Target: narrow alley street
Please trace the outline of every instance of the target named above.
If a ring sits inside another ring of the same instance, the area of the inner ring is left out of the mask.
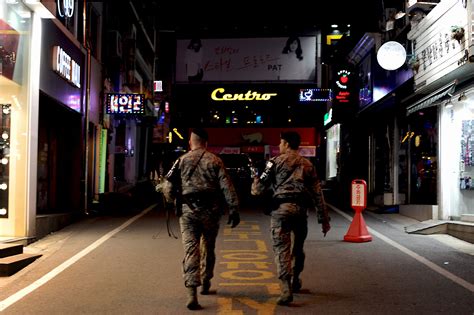
[[[241,211],[242,223],[233,230],[225,224],[227,218],[223,217],[216,250],[217,262],[210,295],[198,297],[203,309],[197,313],[206,314],[474,314],[474,245],[456,240],[448,236],[425,236],[404,233],[403,227],[417,222],[397,214],[383,215],[363,213],[373,240],[365,243],[347,243],[343,238],[349,226],[352,214],[331,207],[332,229],[324,238],[314,212],[310,214],[309,234],[305,245],[306,257],[302,292],[295,295],[290,307],[276,305],[279,288],[270,240],[269,225],[270,218],[258,210],[248,208]],[[94,217],[67,227],[27,246],[25,252],[41,253],[42,257],[13,276],[0,279],[0,314],[177,314],[192,313],[185,308],[186,294],[181,274],[182,247],[176,218],[172,214],[168,229],[165,211],[152,206],[143,211],[124,216]]]

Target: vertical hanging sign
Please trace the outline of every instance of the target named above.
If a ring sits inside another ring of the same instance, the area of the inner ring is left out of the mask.
[[[337,77],[335,82],[337,89],[336,87],[335,100],[339,103],[348,103],[350,100],[351,94],[351,90],[350,92],[349,87],[352,83],[350,82],[350,78],[351,72],[345,69],[337,71]]]
[[[73,16],[74,12],[74,0],[57,0],[57,5],[58,13],[60,17],[66,17],[70,18]]]
[[[107,146],[108,130],[104,128],[104,129],[101,130],[100,138],[99,159],[99,185],[98,190],[99,194],[105,192],[105,179],[107,163],[106,164],[107,154]]]

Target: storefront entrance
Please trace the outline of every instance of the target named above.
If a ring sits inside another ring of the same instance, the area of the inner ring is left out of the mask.
[[[37,198],[37,214],[44,214],[68,212],[80,209],[81,184],[81,176],[83,167],[82,158],[81,127],[81,115],[57,102],[42,92],[40,98],[39,124],[38,145],[38,175]]]

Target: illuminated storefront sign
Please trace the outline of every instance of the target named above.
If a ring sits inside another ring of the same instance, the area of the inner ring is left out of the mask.
[[[60,16],[61,17],[67,17],[69,18],[73,16],[74,10],[74,0],[57,0],[57,3],[58,13]]]
[[[337,72],[338,78],[335,84],[341,89],[346,89],[348,88],[349,76],[352,73],[346,70],[341,70]]]
[[[469,37],[470,33],[469,19],[472,19],[461,1],[441,1],[429,15],[432,16],[436,12],[436,17],[425,19],[416,28],[412,28],[406,37],[414,44],[414,49],[410,64],[414,74],[415,90],[423,89],[431,84],[444,77],[468,62],[469,58],[469,51],[465,51],[468,47],[472,47],[472,35]]]
[[[381,46],[377,53],[377,60],[379,64],[383,69],[388,70],[395,70],[401,67],[406,61],[406,51],[404,47],[399,43],[395,41],[388,41]]]
[[[161,92],[163,91],[162,82],[161,80],[157,80],[159,81],[154,81],[154,92]]]
[[[330,101],[332,97],[331,94],[331,90],[329,89],[311,88],[307,88],[309,89],[300,89],[299,97],[299,101],[302,102],[321,102]]]
[[[344,70],[339,70],[337,73],[337,78],[335,82],[336,88],[335,86],[335,90],[334,101],[337,103],[348,103],[350,102],[351,94],[350,90],[351,86],[351,72],[347,70],[343,69]]]
[[[257,92],[253,92],[249,89],[244,95],[243,93],[239,94],[238,93],[234,94],[224,94],[225,90],[224,88],[218,88],[211,92],[211,98],[216,101],[268,101],[271,97],[279,95],[276,93],[265,93],[261,94]]]
[[[106,113],[111,114],[144,114],[144,94],[120,94],[112,93],[107,95]]]
[[[107,146],[108,130],[104,128],[104,129],[101,130],[100,137],[99,158],[99,169],[98,174],[99,178],[98,193],[104,193],[105,191],[105,181],[106,177],[107,161]]]
[[[350,100],[350,92],[346,91],[340,91],[336,94],[335,99],[340,103],[348,103]]]
[[[77,62],[70,57],[60,46],[53,46],[53,70],[77,88],[81,88],[81,80],[80,75],[81,69]]]
[[[332,107],[324,116],[324,126],[325,126],[331,122],[332,120]]]

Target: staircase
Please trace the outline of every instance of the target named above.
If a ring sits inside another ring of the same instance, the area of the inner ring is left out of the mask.
[[[425,235],[436,234],[448,234],[454,237],[470,243],[474,244],[474,222],[460,221],[453,221],[431,220],[421,221],[420,223],[405,227],[405,231],[410,234],[421,234]]]
[[[23,253],[23,245],[19,244],[0,243],[0,277],[4,277],[11,276],[31,263],[42,255],[36,254],[29,254]]]

